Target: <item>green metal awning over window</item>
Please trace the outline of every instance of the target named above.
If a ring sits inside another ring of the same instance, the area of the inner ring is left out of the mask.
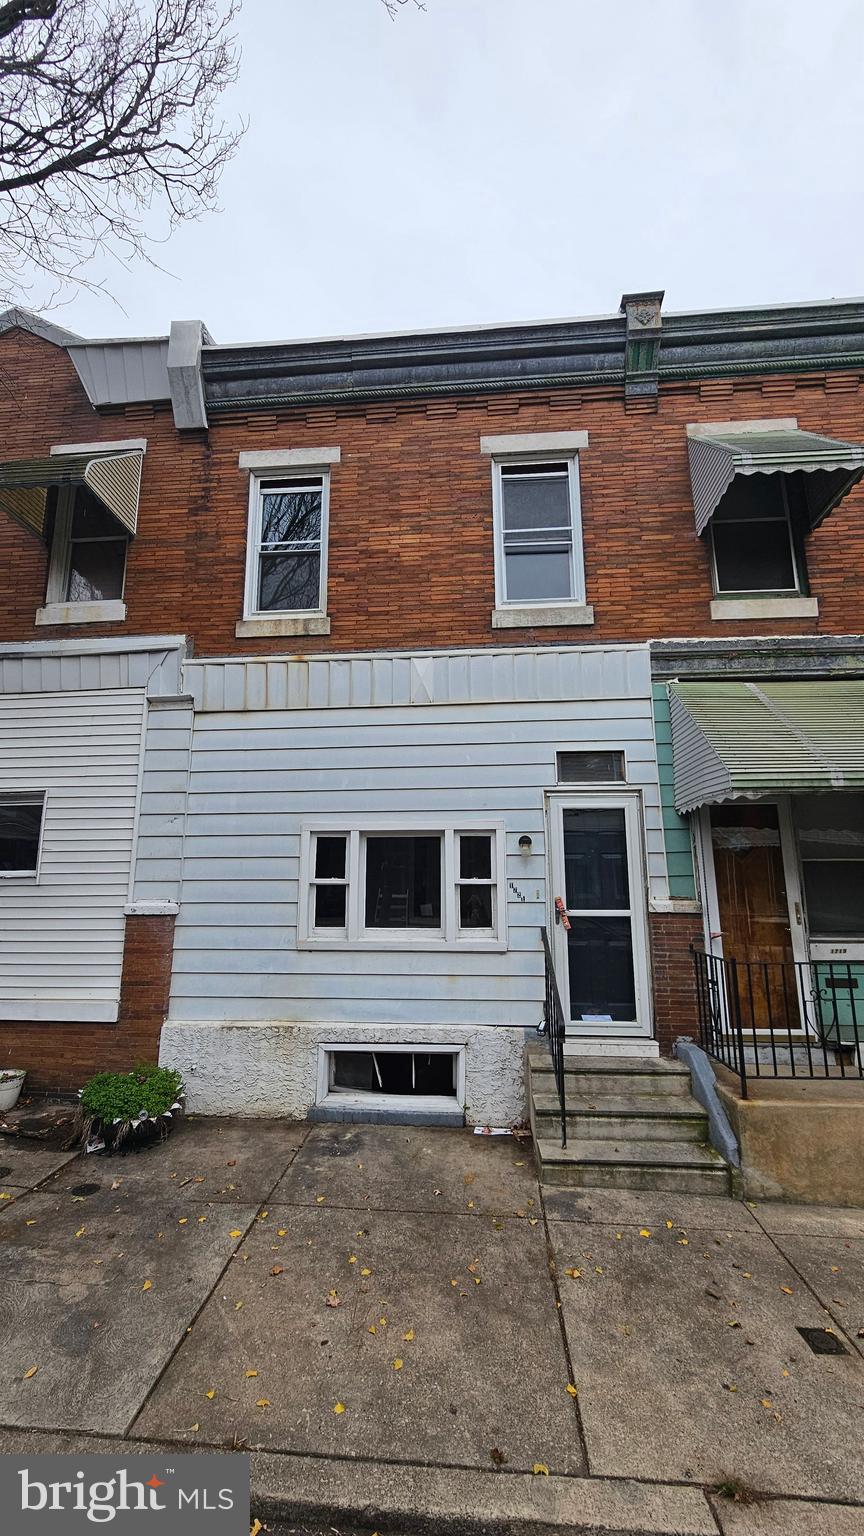
[[[810,527],[815,527],[864,475],[864,447],[788,427],[766,428],[759,430],[726,430],[694,427],[688,429],[688,448],[697,533],[703,532],[738,475],[802,473],[804,502]]]
[[[864,680],[785,682],[674,682],[669,685],[676,809],[683,814],[703,805],[744,797],[842,789],[864,789]]]
[[[128,533],[134,535],[137,529],[142,457],[142,451],[135,450],[116,453],[56,454],[46,458],[0,463],[0,508],[40,538],[44,535],[48,491],[53,486],[86,485]]]

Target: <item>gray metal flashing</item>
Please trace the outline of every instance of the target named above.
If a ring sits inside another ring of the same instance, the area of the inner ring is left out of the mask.
[[[59,347],[65,347],[82,339],[77,335],[58,326],[39,315],[14,305],[0,314],[0,333],[17,328],[28,332]]]
[[[167,373],[175,425],[180,430],[206,429],[208,425],[202,378],[201,359],[205,328],[202,321],[172,321],[166,360]]]
[[[80,341],[69,345],[68,351],[91,404],[96,407],[168,401],[171,397],[168,369],[168,337],[147,339],[127,339],[103,341]]]

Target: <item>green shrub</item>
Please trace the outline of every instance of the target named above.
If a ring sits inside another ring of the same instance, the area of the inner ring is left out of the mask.
[[[88,1118],[101,1120],[102,1124],[108,1126],[118,1119],[124,1122],[133,1121],[145,1110],[149,1116],[163,1115],[176,1102],[183,1086],[180,1073],[172,1069],[139,1063],[130,1073],[98,1073],[88,1081],[81,1093],[81,1108]]]

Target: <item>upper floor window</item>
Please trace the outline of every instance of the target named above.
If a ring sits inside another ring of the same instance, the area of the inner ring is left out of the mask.
[[[800,523],[792,504],[796,487],[789,483],[794,477],[781,474],[754,474],[739,477],[713,515],[710,526],[715,591],[719,594],[761,593],[765,594],[806,593],[807,587]]]
[[[57,492],[46,599],[47,603],[72,604],[113,602],[122,599],[129,539],[122,527],[88,487],[80,485],[75,487],[61,487]]]
[[[496,534],[496,581],[498,605],[515,604],[522,606],[584,602],[584,588],[577,456],[559,458],[494,460],[494,499]]]
[[[246,605],[247,614],[324,613],[326,605],[326,547],[329,477],[326,471],[276,477],[252,477]]]

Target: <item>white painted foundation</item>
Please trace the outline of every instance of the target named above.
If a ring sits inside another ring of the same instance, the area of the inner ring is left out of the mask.
[[[191,1112],[304,1119],[317,1097],[318,1046],[395,1044],[417,1047],[426,1044],[445,1044],[465,1049],[465,1123],[512,1126],[527,1117],[523,1062],[526,1036],[521,1028],[498,1026],[389,1026],[304,1024],[275,1022],[232,1022],[170,1021],[162,1029],[159,1063],[179,1069],[187,1085],[187,1105]]]

